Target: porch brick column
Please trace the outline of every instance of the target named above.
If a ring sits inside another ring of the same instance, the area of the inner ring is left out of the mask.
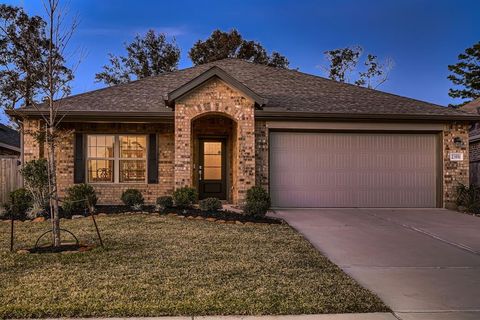
[[[175,108],[175,162],[174,185],[175,189],[186,186],[192,186],[192,179],[191,156],[192,149],[191,144],[191,120],[185,113],[185,106],[182,104],[177,104]]]

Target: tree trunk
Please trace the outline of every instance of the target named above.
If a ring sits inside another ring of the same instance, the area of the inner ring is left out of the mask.
[[[51,212],[52,222],[53,244],[56,247],[60,246],[61,242],[60,233],[60,228],[59,205],[57,188],[56,169],[56,163],[54,135],[54,128],[49,126],[48,131],[48,144],[49,160],[50,182],[52,187],[51,190],[50,200],[53,208],[53,212]]]

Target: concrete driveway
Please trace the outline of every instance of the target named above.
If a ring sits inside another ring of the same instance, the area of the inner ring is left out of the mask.
[[[301,233],[319,250],[364,286],[379,295],[386,304],[390,306],[398,318],[405,320],[416,319],[426,320],[463,319],[480,319],[480,218],[442,209],[286,209],[277,211],[273,216],[280,216]]]

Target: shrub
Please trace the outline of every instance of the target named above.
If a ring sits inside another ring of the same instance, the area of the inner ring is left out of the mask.
[[[156,205],[162,210],[164,209],[173,207],[173,198],[170,196],[161,196],[163,197],[158,197],[156,201]]]
[[[31,193],[24,188],[21,188],[16,190],[9,193],[9,202],[6,206],[7,211],[12,214],[17,218],[21,218],[25,217],[27,211],[31,208],[33,204]]]
[[[90,209],[94,207],[97,202],[97,198],[95,190],[91,185],[85,184],[77,184],[67,189],[66,196],[62,207],[65,212],[70,214],[76,211],[82,211],[86,209]],[[81,201],[86,199],[88,201]]]
[[[137,189],[127,189],[122,193],[121,198],[122,202],[126,205],[132,207],[136,207],[140,206],[144,204],[144,199],[142,193]]]
[[[466,212],[472,213],[476,213],[474,214],[480,213],[480,187],[473,185],[467,186],[462,184],[457,187],[457,192],[456,205],[460,207],[464,207]]]
[[[222,209],[222,205],[221,201],[218,198],[212,197],[201,200],[199,203],[200,207],[200,209],[203,211],[215,212],[221,209]]]
[[[173,194],[173,199],[176,206],[182,208],[188,208],[192,206],[196,201],[198,197],[197,192],[195,188],[187,187],[181,187],[183,188],[176,189]]]
[[[254,186],[247,191],[246,202],[244,207],[244,211],[246,215],[257,217],[264,217],[271,205],[271,200],[269,194],[263,188],[258,186]]]
[[[25,189],[26,189],[31,193],[34,211],[40,212],[47,207],[49,194],[48,189],[48,165],[46,159],[39,159],[26,162],[23,167],[20,171],[23,177]]]

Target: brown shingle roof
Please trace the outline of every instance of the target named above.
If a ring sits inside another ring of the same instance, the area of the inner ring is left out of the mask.
[[[480,114],[480,98],[478,98],[466,104],[460,108],[461,110],[472,113],[476,114]]]
[[[12,146],[16,148],[20,148],[20,136],[19,132],[15,130],[10,128],[3,124],[0,124],[0,143],[1,143]]]
[[[264,107],[264,112],[287,112],[321,114],[343,114],[347,117],[357,115],[381,115],[387,118],[397,115],[415,115],[435,118],[437,116],[469,116],[466,112],[375,90],[360,87],[331,80],[297,71],[270,67],[235,59],[226,59],[207,64],[181,70],[135,81],[127,84],[119,85],[84,93],[63,99],[62,104],[62,110],[79,112],[87,114],[92,111],[105,112],[171,113],[172,109],[165,107],[164,98],[171,92],[214,66],[221,68],[237,80],[264,98],[268,99],[268,103]],[[34,110],[30,106],[21,110]]]

